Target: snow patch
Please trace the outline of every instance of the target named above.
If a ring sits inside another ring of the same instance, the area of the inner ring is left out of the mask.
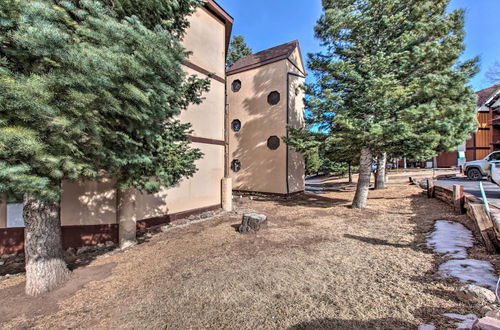
[[[306,179],[305,182],[308,183],[320,183],[331,180],[331,178],[323,178],[321,179]]]
[[[443,220],[438,220],[435,224],[435,230],[430,234],[427,242],[427,246],[436,252],[446,255],[444,256],[460,259],[467,258],[467,248],[473,247],[473,237],[471,232],[466,227],[459,223]]]
[[[488,287],[493,290],[495,290],[496,284],[496,277],[493,275],[494,269],[490,262],[471,259],[464,259],[462,260],[450,260],[440,265],[438,272],[443,278],[452,277],[457,277],[461,282],[468,283],[472,283],[476,285]]]
[[[314,191],[323,191],[326,190],[322,187],[306,186],[305,185],[305,190]]]
[[[435,324],[430,323],[432,324],[424,324],[419,326],[418,329],[419,330],[434,330],[437,328],[433,325]]]
[[[466,329],[472,329],[473,325],[478,319],[478,318],[475,314],[471,314],[463,315],[451,313],[446,313],[442,315],[453,319],[463,321],[456,324],[456,328],[457,330]]]
[[[494,269],[490,262],[471,259],[467,259],[467,248],[473,247],[473,237],[471,231],[460,223],[443,220],[438,220],[435,224],[435,230],[428,237],[427,246],[435,251],[453,259],[447,261],[439,266],[438,273],[443,278],[455,277],[464,283],[472,283],[476,285],[488,287],[495,290],[496,283],[497,279],[494,275]]]

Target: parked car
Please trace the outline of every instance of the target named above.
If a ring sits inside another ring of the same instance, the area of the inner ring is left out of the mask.
[[[490,177],[491,173],[490,171],[491,165],[490,167],[490,162],[495,161],[500,161],[500,151],[496,151],[489,154],[484,158],[480,160],[473,161],[467,162],[465,164],[464,170],[464,174],[471,180],[477,181],[482,179],[484,177]]]
[[[494,161],[490,163],[490,175],[488,178],[491,182],[499,186],[500,186],[500,161]]]

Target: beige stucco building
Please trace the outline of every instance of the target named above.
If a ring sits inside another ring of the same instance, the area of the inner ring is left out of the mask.
[[[204,155],[196,164],[198,171],[192,178],[186,179],[176,186],[148,196],[134,190],[125,196],[117,196],[113,180],[104,180],[100,182],[62,182],[61,217],[64,247],[95,244],[109,240],[117,242],[119,233],[126,227],[133,230],[163,223],[192,214],[221,208],[221,182],[225,175],[225,88],[225,61],[232,28],[233,19],[213,0],[209,0],[201,7],[189,18],[190,24],[183,41],[184,47],[192,52],[183,69],[190,75],[194,74],[203,77],[209,76],[211,81],[210,91],[203,96],[203,104],[191,106],[179,116],[182,121],[191,123],[194,132],[191,138],[193,146],[200,149]],[[18,204],[6,204],[4,200],[0,205],[0,254],[18,251],[23,248],[22,207]]]
[[[234,190],[282,194],[288,194],[304,191],[304,161],[302,155],[292,150],[283,142],[282,137],[287,136],[287,126],[300,127],[304,126],[303,103],[303,91],[300,87],[305,81],[305,70],[298,42],[294,41],[239,59],[227,72],[227,98],[229,117],[229,150],[228,161]]]

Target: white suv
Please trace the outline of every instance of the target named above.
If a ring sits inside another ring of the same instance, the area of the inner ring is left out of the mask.
[[[465,164],[464,172],[467,177],[471,180],[477,181],[482,179],[485,176],[489,178],[491,174],[490,169],[490,162],[495,161],[500,161],[500,151],[495,151],[486,156],[483,160],[479,160],[467,162]]]

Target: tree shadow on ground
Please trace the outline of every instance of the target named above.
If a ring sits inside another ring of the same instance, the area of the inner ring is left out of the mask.
[[[68,250],[64,251],[64,258],[69,270],[73,271],[79,268],[87,266],[97,259],[109,255],[123,253],[116,244],[108,247],[98,245],[86,246],[74,249],[75,252],[82,248],[83,252],[78,254],[72,253],[68,253]],[[5,276],[9,278],[18,276],[25,273],[25,257],[24,252],[7,258],[3,259],[3,265],[0,266],[0,277]],[[153,233],[159,232],[159,230],[153,230],[149,231],[138,231],[137,242],[140,245],[149,242]]]
[[[307,193],[300,193],[288,196],[274,196],[262,195],[253,197],[253,201],[273,202],[281,206],[288,207],[294,207],[299,206],[315,208],[330,208],[334,206],[339,206],[345,204],[349,206],[350,200],[333,198],[322,196],[305,192]]]
[[[360,236],[348,234],[344,234],[343,236],[347,238],[352,239],[358,240],[363,242],[375,245],[379,245],[390,246],[398,248],[411,248],[413,244],[405,244],[391,243],[386,240],[374,238]]]
[[[415,325],[404,320],[393,318],[384,318],[365,321],[351,320],[347,320],[328,318],[324,318],[300,323],[288,328],[288,330],[300,330],[333,329],[411,329],[415,328]]]

